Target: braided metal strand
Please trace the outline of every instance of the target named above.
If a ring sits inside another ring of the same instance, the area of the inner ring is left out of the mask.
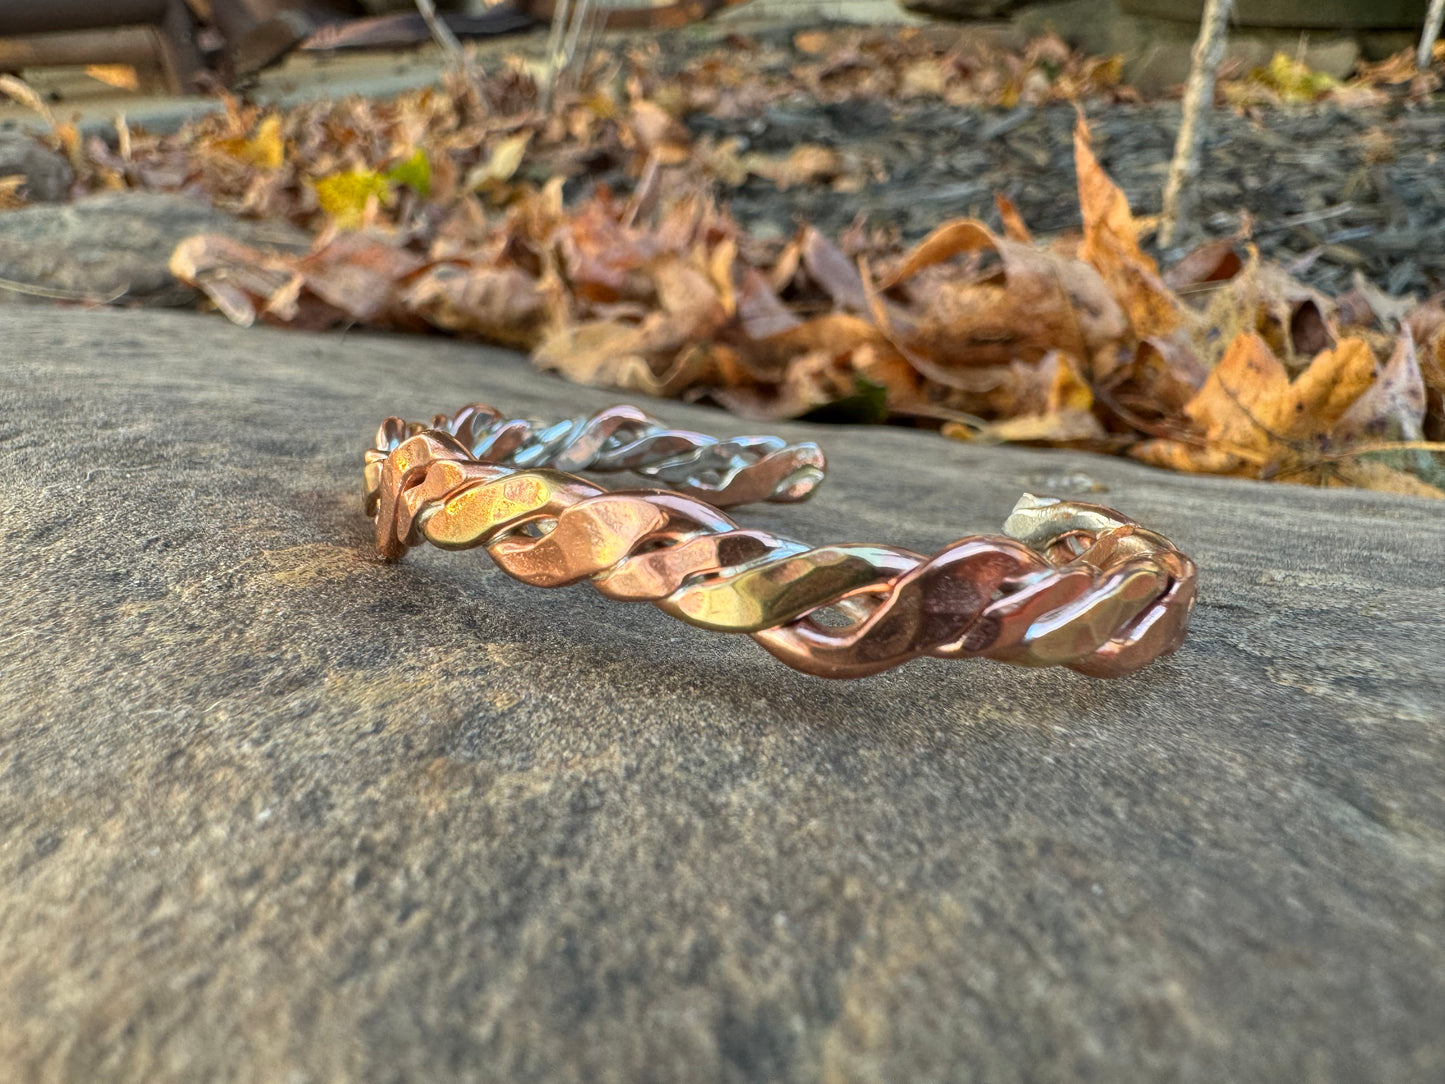
[[[745,530],[714,506],[687,495],[659,490],[607,491],[583,478],[538,464],[519,468],[484,462],[467,446],[465,424],[417,432],[399,419],[387,419],[367,457],[367,513],[375,519],[378,550],[390,560],[424,540],[445,549],[484,547],[503,571],[531,585],[559,586],[589,579],[601,593],[618,600],[648,601],[681,620],[717,631],[746,633],[791,667],[827,677],[861,677],[924,655],[946,658],[982,657],[1029,666],[1064,665],[1091,676],[1115,676],[1131,672],[1182,643],[1195,595],[1195,565],[1167,539],[1104,507],[1024,495],[1004,526],[1008,536],[962,538],[932,557],[888,546],[849,544],[816,548],[763,531]]]
[[[452,434],[480,462],[523,468],[546,465],[561,471],[633,472],[667,488],[698,497],[719,508],[763,501],[785,503],[807,499],[823,480],[827,466],[822,450],[813,442],[790,444],[777,436],[746,436],[723,440],[696,432],[670,428],[634,406],[620,405],[553,423],[506,417],[492,406],[471,403],[453,415],[437,415],[429,428],[409,422],[387,434],[386,443],[432,428]]]

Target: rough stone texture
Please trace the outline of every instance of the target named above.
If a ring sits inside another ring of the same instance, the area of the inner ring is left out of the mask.
[[[161,306],[193,305],[198,292],[176,280],[167,269],[170,256],[181,239],[200,232],[222,233],[247,243],[306,248],[307,236],[283,223],[240,220],[202,200],[178,195],[137,192],[122,192],[91,197],[68,205],[31,207],[0,214],[0,280],[0,302],[44,300],[46,294],[98,300],[111,299]]]
[[[1122,682],[976,663],[923,661],[864,682],[832,683],[790,672],[747,640],[702,632],[579,587],[548,592],[509,581],[481,555],[418,551],[393,568],[375,562],[359,505],[360,447],[386,412],[423,416],[478,397],[539,416],[604,405],[616,396],[539,376],[506,354],[439,340],[243,331],[197,315],[25,308],[0,311],[0,470],[0,1077],[8,1081],[944,1081],[1430,1081],[1445,1073],[1445,681],[1440,506],[1407,498],[1174,476],[1090,455],[969,447],[911,431],[780,427],[825,442],[837,469],[812,504],[742,513],[746,521],[814,540],[880,539],[931,550],[964,533],[995,530],[1019,492],[1098,482],[1104,500],[1168,533],[1200,561],[1203,592],[1192,637],[1180,654]],[[715,431],[745,431],[733,418],[673,404],[655,405],[664,419]]]
[[[65,199],[74,177],[72,168],[65,157],[49,149],[28,133],[0,131],[0,178],[22,175],[25,179],[20,193],[33,202],[51,202]]]

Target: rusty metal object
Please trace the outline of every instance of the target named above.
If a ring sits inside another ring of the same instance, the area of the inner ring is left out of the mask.
[[[388,417],[366,455],[365,511],[375,522],[378,551],[392,561],[423,540],[445,549],[484,547],[501,569],[528,584],[555,587],[587,580],[611,599],[648,602],[699,628],[747,634],[786,664],[821,677],[850,678],[879,673],[916,657],[983,658],[1029,666],[1062,665],[1091,676],[1112,677],[1131,672],[1182,644],[1195,595],[1196,566],[1166,538],[1105,507],[1025,494],[1005,524],[1006,535],[962,538],[932,556],[878,544],[811,546],[764,531],[744,529],[717,508],[716,501],[744,497],[712,475],[695,479],[713,492],[708,500],[664,490],[610,491],[557,467],[620,463],[651,419],[626,406],[548,428],[506,420],[491,408],[473,406],[428,427]],[[822,461],[805,454],[804,469],[822,471]],[[656,448],[666,448],[665,432],[654,432]]]

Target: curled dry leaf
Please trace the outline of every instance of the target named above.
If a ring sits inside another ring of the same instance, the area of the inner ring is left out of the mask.
[[[260,312],[276,301],[281,320],[285,320],[295,299],[290,287],[299,286],[300,275],[283,261],[223,235],[196,235],[181,242],[171,256],[168,269],[179,280],[202,291],[230,321],[241,326],[251,326]]]
[[[690,265],[673,255],[661,256],[649,269],[657,307],[636,323],[613,319],[582,322],[560,328],[545,337],[534,353],[534,362],[580,382],[629,388],[657,395],[673,395],[706,379],[712,369],[707,345],[731,318],[706,271]]]
[[[1027,244],[1034,242],[1032,236],[1014,203],[1002,193],[995,193],[994,197],[995,205],[1003,225],[1006,237],[1011,241]]]
[[[869,311],[869,303],[862,277],[855,262],[851,260],[835,245],[812,226],[805,226],[801,233],[798,248],[802,264],[812,281],[818,285],[838,308],[862,314]]]
[[[1190,291],[1206,285],[1224,282],[1234,279],[1243,269],[1244,263],[1239,253],[1237,241],[1226,238],[1203,243],[1187,254],[1163,274],[1163,282],[1170,289],[1177,292]]]
[[[891,342],[927,377],[947,386],[972,387],[973,381],[963,372],[981,366],[1006,365],[1015,359],[1038,360],[1052,350],[1087,359],[1124,338],[1128,330],[1125,315],[1093,268],[1078,260],[997,237],[981,222],[964,219],[941,226],[904,257],[901,265],[870,294],[870,311]],[[968,276],[922,274],[961,254],[997,254],[999,265]]]
[[[692,141],[689,131],[673,115],[653,101],[643,99],[634,103],[629,119],[628,127],[634,141],[641,150],[654,157],[663,164],[679,164],[686,161]]]
[[[467,191],[474,192],[493,188],[511,180],[521,165],[534,135],[532,130],[523,130],[499,141],[492,147],[487,157],[467,172],[462,184]]]
[[[389,241],[378,240],[354,233],[342,233],[298,260],[295,265],[309,292],[347,315],[349,320],[374,326],[389,326],[403,319],[398,294],[405,280],[424,265],[424,260]]]
[[[1346,446],[1379,441],[1417,441],[1423,438],[1422,425],[1426,410],[1425,386],[1413,339],[1407,329],[1400,337],[1393,353],[1384,366],[1376,369],[1374,380],[1349,406],[1334,425],[1331,436]]]

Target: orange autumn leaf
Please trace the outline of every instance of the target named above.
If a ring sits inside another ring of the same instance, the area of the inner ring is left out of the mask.
[[[1031,243],[1033,239],[1016,206],[1004,193],[995,193],[994,198],[996,208],[999,213],[1006,237],[1012,241],[1023,243]]]
[[[1096,269],[1127,314],[1136,337],[1167,336],[1185,324],[1185,313],[1176,294],[1161,279],[1156,262],[1139,247],[1137,228],[1123,191],[1105,174],[1092,153],[1090,131],[1081,114],[1076,126],[1074,140],[1076,171],[1084,235],[1078,256]]]
[[[1425,403],[1419,368],[1407,334],[1386,366],[1379,366],[1367,342],[1350,338],[1317,355],[1294,380],[1261,336],[1245,332],[1233,339],[1224,357],[1184,412],[1203,437],[1198,445],[1180,440],[1151,440],[1131,450],[1135,456],[1156,465],[1192,472],[1256,475],[1269,472],[1287,480],[1323,481],[1325,473],[1339,474],[1335,462],[1356,447],[1366,451],[1380,438],[1416,438]],[[1379,469],[1349,466],[1359,477],[1388,481]]]
[[[278,170],[284,162],[285,141],[283,134],[281,117],[273,113],[263,118],[251,135],[244,137],[233,137],[213,140],[210,145],[212,150],[230,157],[241,163],[263,170]]]
[[[139,90],[139,76],[134,66],[126,64],[92,64],[85,66],[84,71],[87,76],[114,88],[132,91]]]

